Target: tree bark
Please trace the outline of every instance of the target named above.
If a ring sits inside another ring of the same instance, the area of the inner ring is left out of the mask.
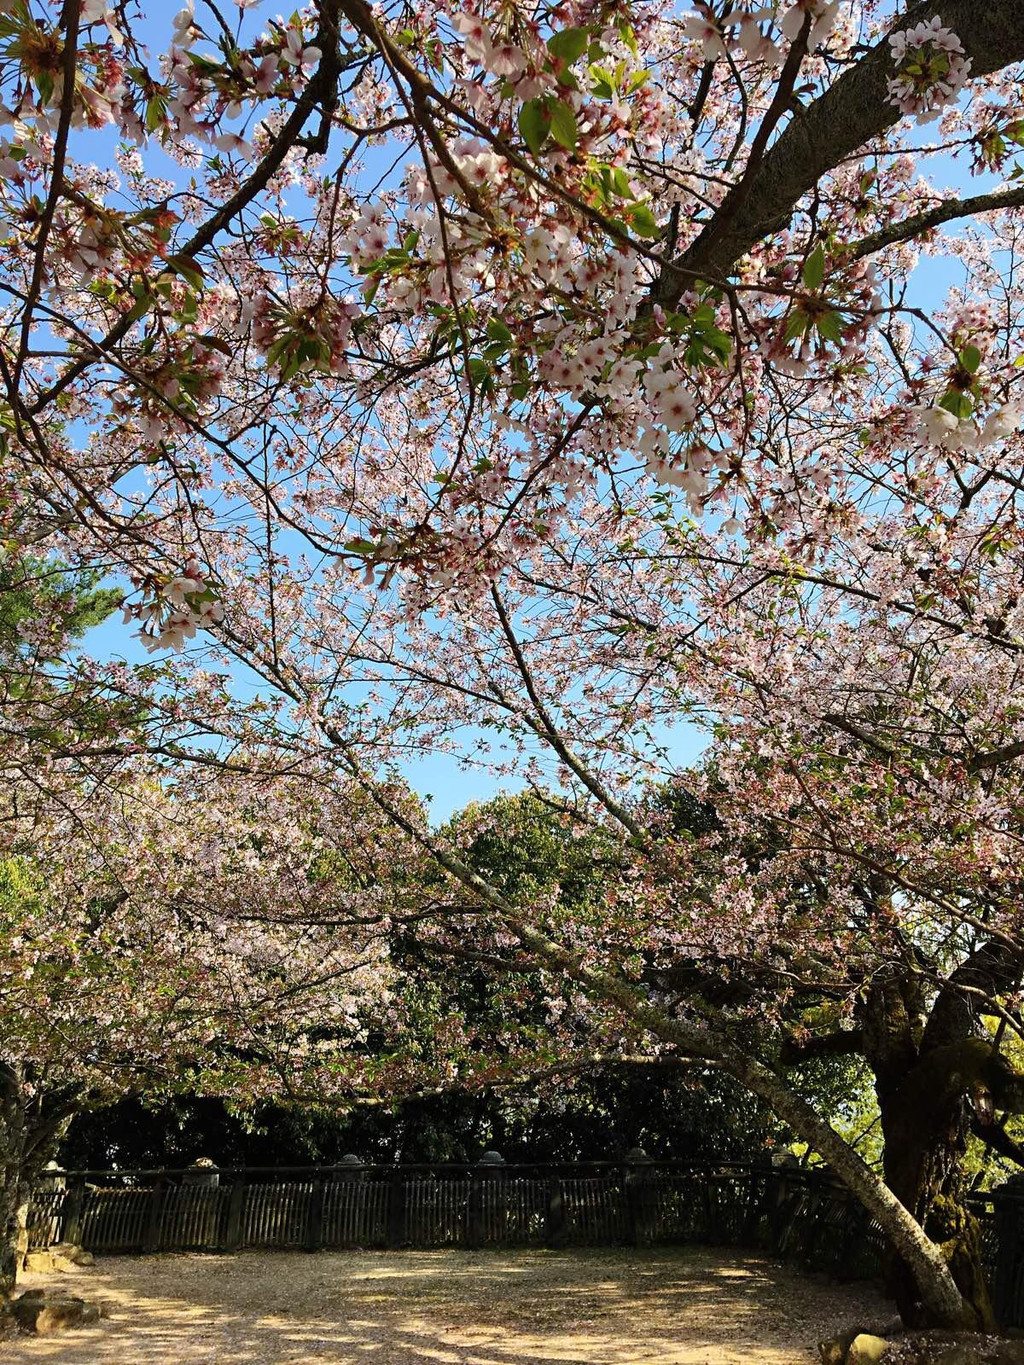
[[[926,1113],[903,1102],[883,1104],[881,1121],[884,1138],[884,1171],[886,1183],[919,1222],[932,1242],[939,1246],[955,1281],[974,1319],[971,1325],[980,1331],[991,1331],[996,1324],[981,1262],[980,1228],[965,1200],[966,1188],[963,1165],[968,1129],[967,1106],[961,1093],[929,1108]],[[904,1324],[915,1327],[932,1325],[910,1268],[900,1256],[892,1255],[887,1266],[887,1282]]]
[[[994,1326],[993,1311],[981,1264],[980,1229],[965,1200],[966,1186],[963,1163],[973,1113],[981,1123],[993,1123],[996,1108],[1016,1110],[1020,1105],[1021,1082],[982,1026],[979,1008],[1013,988],[1020,972],[1013,955],[1003,943],[984,943],[946,979],[926,1016],[920,976],[912,963],[895,962],[874,977],[861,1010],[861,1031],[865,1055],[873,1068],[884,1142],[883,1166],[886,1183],[938,1247],[963,1298],[970,1327],[990,1331]],[[904,1322],[911,1326],[932,1326],[932,1316],[922,1297],[914,1270],[895,1246],[887,1267],[887,1280]]]
[[[26,1137],[26,1109],[21,1068],[0,1063],[0,1303],[9,1296],[17,1277],[21,1234],[26,1225],[29,1192],[24,1176],[24,1160]]]
[[[786,226],[800,201],[825,174],[898,122],[899,112],[888,100],[886,83],[893,70],[889,41],[884,38],[813,102],[795,113],[775,143],[728,194],[703,232],[677,260],[679,270],[665,269],[655,287],[653,301],[674,308],[682,292],[691,286],[694,271],[716,278],[728,275],[739,258],[767,235]],[[935,16],[958,35],[972,64],[971,77],[975,79],[1024,59],[1024,4],[1018,0],[920,0],[895,22],[892,29],[904,29]]]
[[[30,1066],[0,1062],[0,1305],[9,1296],[15,1284],[28,1228],[27,1218],[32,1190],[44,1167],[54,1156],[74,1113],[81,1106],[83,1091],[79,1084],[70,1084],[51,1088]],[[32,1081],[32,1096],[28,1095],[26,1084]]]

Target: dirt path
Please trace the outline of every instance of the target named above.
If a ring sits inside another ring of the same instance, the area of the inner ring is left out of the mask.
[[[58,1278],[62,1288],[113,1301],[113,1317],[100,1325],[54,1338],[18,1337],[0,1345],[0,1365],[47,1361],[55,1365],[374,1365],[721,1365],[799,1365],[816,1360],[815,1342],[851,1322],[881,1322],[892,1316],[883,1300],[866,1288],[830,1286],[753,1257],[686,1248],[681,1250],[488,1253],[430,1252],[200,1255],[102,1259],[95,1269]],[[57,1282],[57,1277],[25,1276],[24,1287]]]

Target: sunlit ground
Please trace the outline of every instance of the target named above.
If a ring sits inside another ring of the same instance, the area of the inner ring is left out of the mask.
[[[98,1326],[52,1338],[20,1337],[0,1345],[1,1365],[43,1360],[62,1365],[303,1365],[543,1365],[553,1361],[587,1365],[737,1365],[741,1362],[797,1365],[817,1359],[816,1341],[851,1323],[878,1324],[893,1316],[884,1301],[864,1286],[836,1286],[748,1256],[688,1248],[655,1251],[266,1253],[105,1258],[94,1269],[58,1279],[63,1288],[111,1301],[112,1317]],[[24,1287],[56,1283],[58,1277],[25,1276]]]

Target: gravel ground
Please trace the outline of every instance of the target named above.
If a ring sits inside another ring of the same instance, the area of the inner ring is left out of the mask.
[[[244,1253],[223,1256],[185,1255],[101,1259],[95,1268],[69,1276],[24,1275],[22,1287],[52,1285],[111,1302],[110,1320],[55,1338],[20,1336],[0,1344],[0,1365],[45,1361],[59,1365],[363,1365],[705,1365],[802,1365],[817,1360],[816,1341],[851,1323],[879,1324],[892,1316],[886,1302],[865,1287],[831,1285],[754,1257],[688,1248],[679,1250],[538,1252]]]

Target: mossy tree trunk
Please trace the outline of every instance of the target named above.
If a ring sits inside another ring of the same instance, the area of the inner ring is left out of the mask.
[[[980,1025],[985,1003],[1014,986],[1020,969],[1002,943],[983,944],[949,977],[927,1009],[920,973],[904,962],[876,975],[866,993],[860,1019],[864,1053],[874,1072],[884,1143],[883,1167],[886,1183],[941,1251],[978,1331],[994,1327],[993,1310],[982,1267],[979,1226],[964,1198],[968,1189],[963,1163],[972,1122],[991,1125],[997,1109],[1020,1113],[1024,1108],[1022,1082],[997,1049],[994,1039]],[[905,1324],[913,1326],[934,1326],[909,1266],[894,1252],[888,1266],[889,1286]]]
[[[20,1232],[25,1223],[29,1192],[24,1177],[24,1164],[26,1129],[26,1110],[21,1069],[0,1063],[0,1301],[9,1295],[14,1286],[18,1268]]]
[[[975,1317],[976,1330],[991,1330],[996,1324],[981,1262],[980,1226],[965,1201],[966,1187],[963,1166],[968,1128],[967,1104],[961,1095],[923,1110],[896,1099],[883,1104],[884,1172],[887,1185],[915,1217],[931,1240],[940,1247],[954,1280]],[[888,1287],[907,1326],[933,1326],[921,1300],[915,1279],[903,1260],[895,1254],[890,1257],[887,1272]]]
[[[0,1304],[8,1297],[16,1281],[23,1244],[31,1193],[47,1162],[53,1159],[74,1113],[80,1109],[83,1099],[83,1088],[76,1084],[52,1086],[32,1068],[17,1064],[0,1062]]]

